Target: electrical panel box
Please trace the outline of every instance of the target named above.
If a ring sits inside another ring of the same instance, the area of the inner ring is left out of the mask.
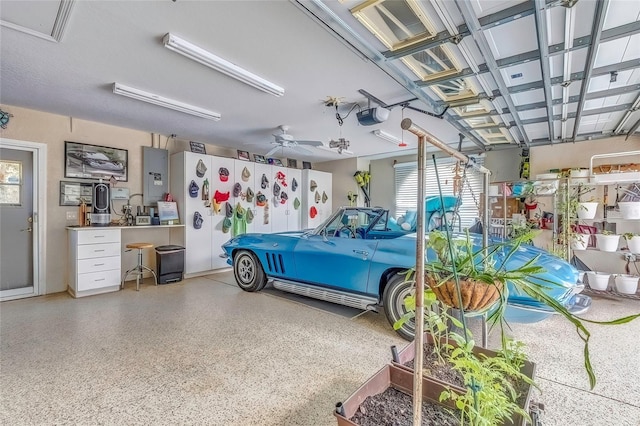
[[[143,147],[143,206],[155,206],[158,201],[162,201],[163,197],[168,191],[169,178],[168,173],[168,150],[148,147]]]

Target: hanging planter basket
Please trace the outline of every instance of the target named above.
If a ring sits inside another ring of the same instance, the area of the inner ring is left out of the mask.
[[[437,273],[429,272],[425,274],[425,281],[429,286],[440,301],[446,305],[459,310],[470,311],[482,311],[488,308],[496,302],[500,297],[503,286],[501,282],[497,281],[492,285],[484,282],[462,277],[459,280],[462,299],[462,307],[458,302],[458,298],[456,290],[456,284],[454,279],[443,281]]]

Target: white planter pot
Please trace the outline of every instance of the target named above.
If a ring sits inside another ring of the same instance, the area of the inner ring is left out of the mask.
[[[623,219],[640,219],[640,202],[619,202],[618,205]]]
[[[615,283],[616,289],[619,293],[628,294],[634,294],[637,292],[638,284],[639,277],[631,275],[616,275],[615,279]]]
[[[575,170],[571,170],[570,172],[570,176],[572,183],[588,183],[589,181],[589,169],[579,169]]]
[[[579,219],[593,219],[596,215],[597,210],[598,202],[584,202],[579,204],[578,208],[577,213]]]
[[[590,234],[574,234],[572,237],[571,244],[571,248],[574,250],[586,250],[589,242],[590,236]]]
[[[628,247],[630,252],[633,253],[640,254],[640,236],[634,236],[630,239],[625,239],[627,246]]]
[[[593,290],[603,291],[607,290],[609,283],[609,279],[611,274],[602,272],[588,271],[587,274],[588,283],[589,287]]]
[[[610,235],[596,234],[597,246],[599,250],[607,252],[613,252],[617,251],[620,238],[620,235]]]

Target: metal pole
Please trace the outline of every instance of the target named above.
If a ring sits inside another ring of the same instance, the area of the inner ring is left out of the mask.
[[[424,221],[425,211],[425,176],[426,154],[426,145],[424,136],[418,136],[418,155],[417,159],[418,173],[417,202],[416,251],[416,271],[415,275],[416,291],[415,336],[414,342],[415,346],[414,374],[413,393],[413,425],[421,425],[422,391],[423,352],[424,306],[424,273],[425,255],[424,251],[425,235],[425,225]]]
[[[473,166],[477,170],[486,174],[490,174],[489,170],[483,166],[478,165],[464,154],[452,148],[429,133],[416,124],[409,118],[404,118],[401,123],[401,129],[409,131],[419,137],[424,137],[425,140],[443,151],[466,164]]]

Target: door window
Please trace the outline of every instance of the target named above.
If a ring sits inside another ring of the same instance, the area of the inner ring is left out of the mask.
[[[21,206],[22,167],[22,163],[18,161],[14,161],[0,160],[0,205]]]

